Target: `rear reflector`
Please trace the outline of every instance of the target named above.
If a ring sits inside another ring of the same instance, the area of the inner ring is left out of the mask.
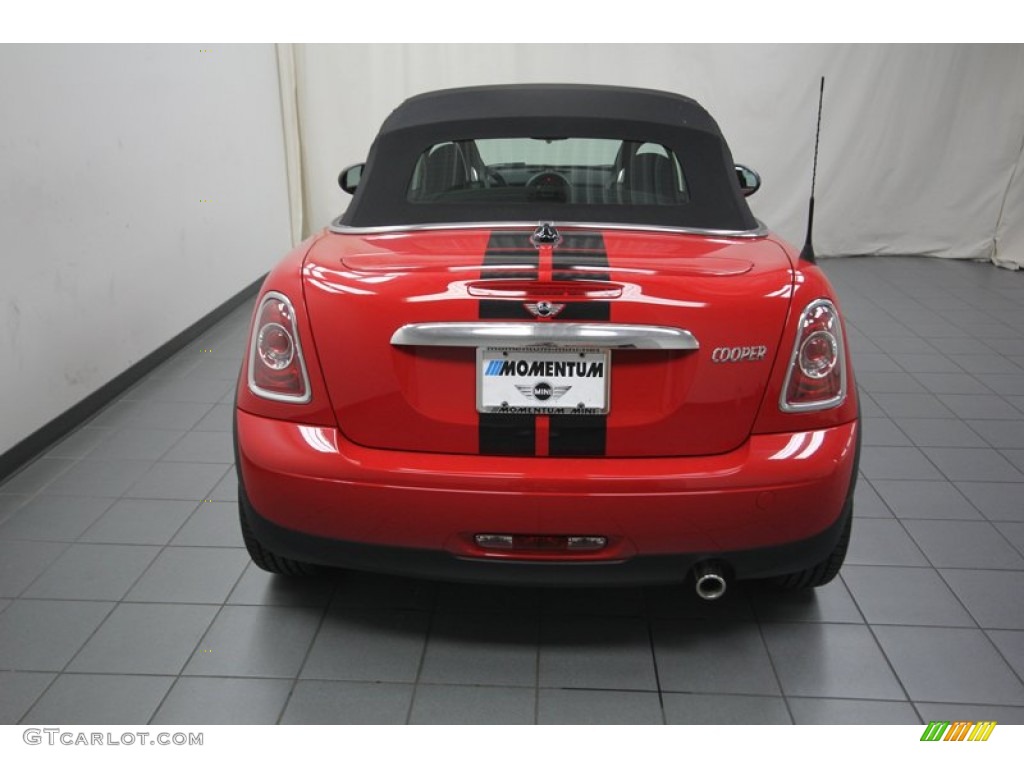
[[[607,543],[607,538],[598,536],[570,536],[568,539],[568,549],[573,550],[596,550],[604,548]]]
[[[589,535],[579,536],[503,534],[476,534],[474,538],[476,545],[484,549],[539,551],[594,551],[604,548],[607,544],[607,537]]]
[[[513,536],[509,535],[495,534],[477,534],[475,537],[476,544],[482,548],[489,549],[513,549]]]

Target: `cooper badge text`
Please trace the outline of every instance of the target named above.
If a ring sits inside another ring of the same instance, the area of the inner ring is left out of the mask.
[[[719,347],[713,349],[711,356],[712,362],[717,363],[754,362],[765,359],[767,352],[767,347],[763,345],[749,346]]]

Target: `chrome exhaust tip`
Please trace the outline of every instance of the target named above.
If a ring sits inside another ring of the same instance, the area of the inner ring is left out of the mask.
[[[693,570],[695,581],[695,592],[701,599],[710,601],[719,599],[726,593],[727,583],[720,566],[712,562],[697,563]]]

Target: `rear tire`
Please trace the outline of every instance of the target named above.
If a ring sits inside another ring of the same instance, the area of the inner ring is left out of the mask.
[[[804,570],[771,579],[771,584],[781,590],[795,590],[820,587],[832,581],[838,573],[844,562],[850,540],[853,516],[852,511],[852,495],[843,511],[846,521],[837,544],[831,553],[822,561],[816,565]]]
[[[254,563],[260,568],[273,574],[308,577],[317,575],[323,571],[322,567],[284,557],[267,548],[259,541],[249,525],[248,514],[250,507],[243,487],[239,483],[238,496],[239,512],[242,535],[247,550]]]

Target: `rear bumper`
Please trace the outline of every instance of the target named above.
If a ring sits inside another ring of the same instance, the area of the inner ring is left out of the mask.
[[[733,453],[704,457],[631,459],[503,457],[411,453],[369,449],[347,442],[337,430],[266,419],[236,410],[238,465],[244,491],[242,507],[257,538],[269,549],[296,560],[433,578],[539,584],[619,584],[681,581],[697,560],[722,560],[735,578],[755,578],[794,572],[821,562],[833,549],[842,529],[856,472],[857,422],[812,432],[755,436]],[[473,542],[474,533],[606,536],[609,545],[601,551],[576,554],[482,550]]]

